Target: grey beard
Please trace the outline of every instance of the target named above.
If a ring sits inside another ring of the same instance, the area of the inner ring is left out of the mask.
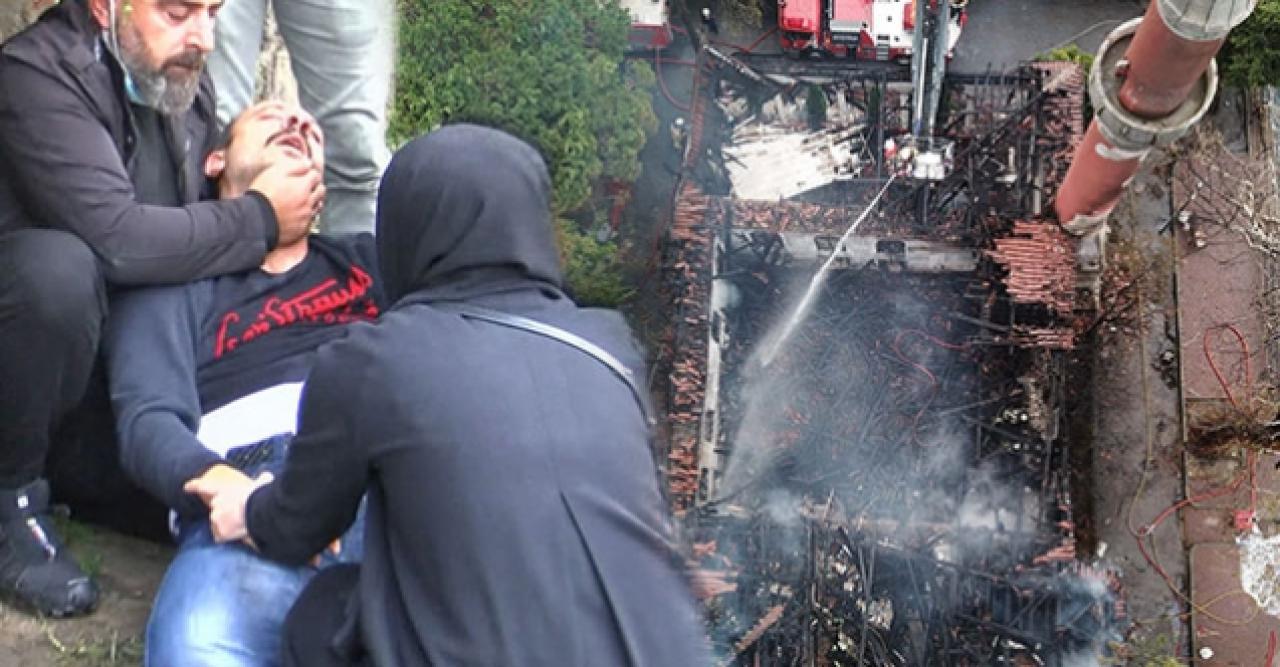
[[[143,68],[134,68],[125,60],[125,66],[135,84],[137,94],[143,104],[167,115],[178,115],[189,110],[198,91],[199,76],[195,76],[177,81],[170,80],[161,72],[150,71]]]
[[[166,77],[164,72],[151,69],[145,61],[145,54],[137,53],[121,43],[115,43],[109,38],[102,40],[107,44],[107,49],[115,56],[127,75],[133,82],[135,92],[140,103],[167,115],[177,115],[186,112],[191,108],[199,88],[199,74],[175,81]]]

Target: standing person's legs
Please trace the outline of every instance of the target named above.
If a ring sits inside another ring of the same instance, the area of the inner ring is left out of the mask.
[[[316,117],[325,135],[327,200],[321,216],[321,231],[332,233],[373,231],[377,186],[390,155],[385,143],[386,113],[394,67],[394,16],[392,0],[292,0],[274,3],[281,33],[289,51],[302,105]]]
[[[146,630],[145,664],[154,667],[262,667],[278,665],[281,651],[283,626],[287,613],[315,571],[310,568],[291,568],[269,561],[242,544],[216,544],[206,521],[184,526],[178,553],[167,570],[158,592]]]
[[[16,597],[45,614],[59,616],[88,612],[96,603],[98,590],[59,543],[48,514],[49,490],[42,476],[54,427],[80,402],[91,374],[107,308],[105,284],[93,252],[76,236],[64,232],[26,228],[0,235],[0,315],[0,592]]]
[[[224,127],[252,103],[256,87],[257,65],[262,45],[267,9],[267,0],[234,0],[223,5],[218,14],[216,22],[215,49],[208,62],[209,72],[214,82],[218,106],[217,113],[220,125]]]

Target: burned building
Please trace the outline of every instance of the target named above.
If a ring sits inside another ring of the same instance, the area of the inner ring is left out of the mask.
[[[1076,247],[1044,213],[1082,132],[1083,76],[1072,64],[1039,64],[1001,75],[947,78],[934,134],[924,141],[911,132],[911,89],[880,74],[789,81],[724,65],[706,76],[712,117],[695,121],[721,130],[727,141],[686,151],[710,157],[709,176],[681,184],[662,254],[663,290],[671,307],[656,376],[665,380],[667,488],[690,541],[697,588],[705,599],[712,642],[724,665],[896,665],[1089,664],[1124,620],[1114,575],[1082,565],[1076,557],[1067,443],[1068,351],[1076,345],[1079,305],[1089,299]],[[708,194],[719,182],[729,193]]]

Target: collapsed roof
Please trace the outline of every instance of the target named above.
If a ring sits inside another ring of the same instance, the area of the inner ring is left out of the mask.
[[[727,661],[754,659],[758,664],[987,665],[999,659],[1059,664],[1077,654],[1096,654],[1124,613],[1114,577],[1076,564],[1065,421],[1065,351],[1074,346],[1074,255],[1054,224],[1039,218],[1081,129],[1082,76],[1078,70],[1051,64],[996,77],[954,80],[939,126],[951,146],[949,172],[940,179],[912,179],[910,169],[883,150],[885,139],[906,136],[909,102],[882,81],[844,80],[818,85],[831,111],[822,125],[797,118],[796,103],[775,98],[750,111],[751,86],[732,74],[717,81],[719,107],[736,129],[722,151],[735,196],[710,196],[683,185],[663,259],[664,288],[672,304],[660,370],[668,378],[668,492],[697,545],[702,580],[719,582],[707,594],[713,639]],[[792,317],[801,324],[766,364],[758,353]],[[889,194],[857,234],[841,238],[881,186]],[[793,313],[798,294],[815,283],[812,309]],[[817,265],[829,259],[834,271],[816,282]]]

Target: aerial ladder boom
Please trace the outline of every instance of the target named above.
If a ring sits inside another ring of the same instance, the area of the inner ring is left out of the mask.
[[[1144,17],[1135,19],[1116,28],[1101,45],[1089,76],[1089,95],[1096,114],[1077,150],[1054,204],[1058,219],[1067,230],[1083,237],[1101,230],[1126,185],[1139,168],[1142,159],[1155,147],[1167,145],[1185,135],[1208,111],[1219,83],[1214,57],[1232,28],[1238,26],[1253,10],[1257,0],[1152,0]]]

